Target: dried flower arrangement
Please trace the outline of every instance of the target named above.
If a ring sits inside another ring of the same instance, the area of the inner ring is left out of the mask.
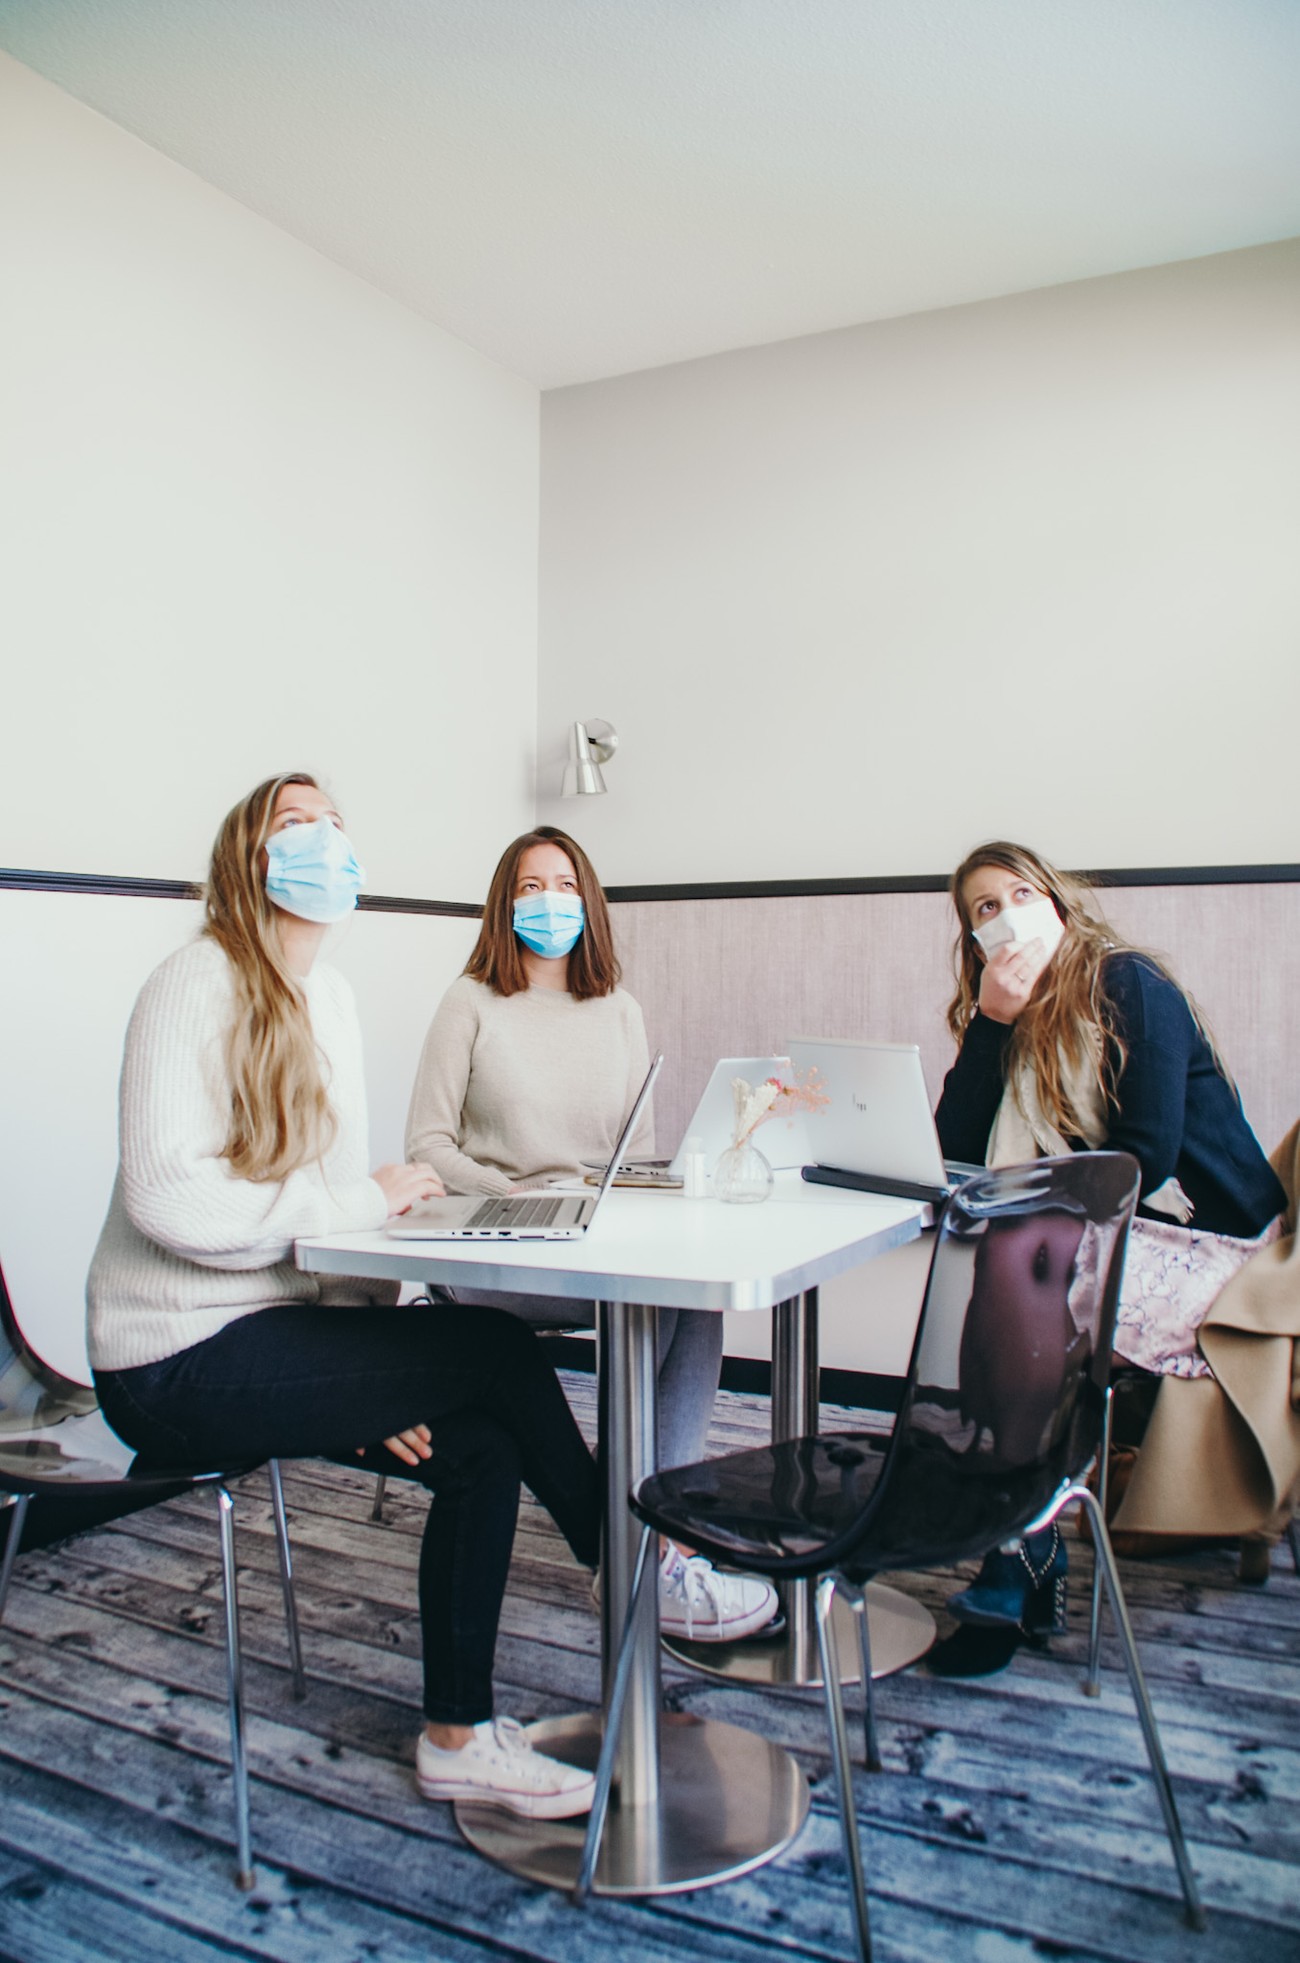
[[[776,1077],[770,1078],[755,1087],[742,1078],[735,1078],[732,1083],[734,1110],[733,1147],[741,1146],[764,1123],[777,1116],[790,1116],[799,1111],[812,1113],[824,1108],[831,1101],[820,1073],[814,1065],[802,1078],[795,1076],[788,1082]]]

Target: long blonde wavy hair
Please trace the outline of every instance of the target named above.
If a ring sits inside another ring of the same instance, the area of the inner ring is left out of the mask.
[[[202,933],[220,946],[231,964],[237,1008],[225,1043],[230,1090],[230,1123],[222,1154],[237,1176],[256,1182],[276,1182],[328,1150],[338,1132],[302,987],[286,964],[272,905],[266,893],[261,853],[272,828],[279,793],[287,784],[320,788],[307,773],[286,773],[263,782],[227,814],[215,841],[205,893],[206,915]]]
[[[1108,1109],[1117,1108],[1117,1087],[1128,1053],[1101,982],[1106,956],[1121,950],[1136,953],[1180,988],[1197,1028],[1207,1041],[1222,1074],[1228,1074],[1200,1010],[1158,957],[1123,940],[1102,917],[1092,889],[1084,880],[1063,873],[1028,848],[1006,841],[992,841],[973,850],[954,871],[949,889],[960,927],[953,951],[957,988],[946,1015],[949,1028],[959,1045],[976,1011],[983,966],[963,892],[970,875],[989,866],[1009,871],[1048,896],[1067,930],[1028,1002],[1015,1021],[1004,1065],[1006,1080],[1013,1083],[1020,1063],[1034,1071],[1043,1116],[1065,1137],[1084,1137],[1086,1126],[1068,1091],[1068,1082],[1094,1080]]]

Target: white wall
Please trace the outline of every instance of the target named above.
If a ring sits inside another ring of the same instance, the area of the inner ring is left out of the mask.
[[[311,768],[329,779],[377,891],[476,900],[503,843],[532,819],[536,641],[537,393],[0,54],[0,422],[1,645],[6,657],[5,723],[23,732],[0,772],[0,863],[86,872],[200,878],[218,818],[255,781],[282,768]]]
[[[503,843],[532,820],[535,719],[538,394],[0,55],[0,535],[5,754],[0,780],[0,865],[198,880],[221,814],[260,777],[290,766],[318,771],[338,797],[375,892],[477,900]],[[84,1375],[82,1284],[112,1182],[120,1046],[134,995],[150,968],[193,930],[197,909],[185,902],[0,892],[0,1076],[6,1095],[0,1146],[0,1255],[28,1333],[59,1367]],[[336,958],[354,980],[367,1033],[374,1158],[400,1158],[406,1099],[428,1016],[469,951],[471,921],[374,913],[341,931]]]
[[[1294,780],[1300,687],[1300,477],[1295,468],[1300,387],[1300,243],[1292,242],[813,337],[552,393],[544,397],[539,758],[542,815],[575,827],[610,883],[944,871],[983,836],[1022,836],[1067,865],[1226,864],[1300,859]],[[587,715],[611,719],[623,737],[606,798],[564,803],[554,797],[566,723]]]

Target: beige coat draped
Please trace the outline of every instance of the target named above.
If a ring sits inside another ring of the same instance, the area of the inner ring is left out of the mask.
[[[1283,1237],[1260,1250],[1227,1283],[1206,1316],[1198,1338],[1211,1378],[1163,1378],[1132,1479],[1114,1522],[1115,1530],[1212,1536],[1253,1533],[1286,1517],[1300,1489],[1300,1235],[1297,1231],[1297,1202],[1300,1195],[1300,1122],[1271,1158],[1288,1198]]]

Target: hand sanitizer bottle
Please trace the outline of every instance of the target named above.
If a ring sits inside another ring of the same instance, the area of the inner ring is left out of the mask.
[[[704,1140],[698,1136],[691,1136],[686,1141],[683,1163],[683,1197],[687,1199],[703,1199],[709,1197],[709,1191]]]

